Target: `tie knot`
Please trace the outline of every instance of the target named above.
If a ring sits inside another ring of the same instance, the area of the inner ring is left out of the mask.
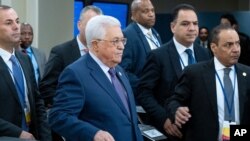
[[[12,63],[17,64],[19,64],[17,62],[17,58],[13,55],[11,55],[10,60]]]
[[[116,73],[115,69],[114,68],[110,68],[109,71],[108,71],[112,78],[113,77],[114,77]]]
[[[150,29],[147,33],[149,36],[150,37],[152,37],[152,31]]]
[[[26,49],[22,49],[21,51],[26,54],[27,54],[27,50]]]
[[[190,49],[186,49],[185,52],[189,55],[187,56],[192,56],[192,50]]]
[[[231,68],[224,68],[224,73],[225,75],[229,75],[229,74],[231,70]]]

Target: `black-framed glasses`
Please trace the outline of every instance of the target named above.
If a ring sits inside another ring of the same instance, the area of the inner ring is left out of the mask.
[[[114,46],[118,46],[120,42],[121,43],[123,43],[121,44],[126,45],[127,41],[127,38],[119,38],[121,39],[117,38],[116,39],[110,40],[101,39],[97,39],[97,41],[104,41],[111,42]]]

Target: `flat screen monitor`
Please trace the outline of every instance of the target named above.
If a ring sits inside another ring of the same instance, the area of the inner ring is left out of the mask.
[[[127,25],[128,15],[129,9],[129,5],[127,3],[123,3],[107,2],[93,2],[92,5],[94,5],[100,8],[101,9],[102,9],[104,15],[107,15],[112,16],[118,19],[121,23],[121,28],[124,29]]]
[[[83,7],[84,7],[84,3],[81,1],[75,1],[74,4],[74,36],[76,36],[79,32],[77,27],[77,23],[79,19],[80,13]]]

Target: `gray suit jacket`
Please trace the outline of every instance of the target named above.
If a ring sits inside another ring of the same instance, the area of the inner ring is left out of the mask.
[[[47,59],[45,53],[38,49],[34,47],[31,47],[31,51],[32,50],[38,65],[40,74],[40,77],[41,79],[44,73],[45,63],[46,65]]]

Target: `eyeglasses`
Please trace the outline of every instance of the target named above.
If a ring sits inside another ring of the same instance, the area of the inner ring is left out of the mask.
[[[127,38],[122,38],[118,39],[119,38],[111,40],[97,39],[99,41],[104,41],[111,42],[114,46],[118,46],[120,42],[121,43],[124,45],[126,45],[127,41]]]

